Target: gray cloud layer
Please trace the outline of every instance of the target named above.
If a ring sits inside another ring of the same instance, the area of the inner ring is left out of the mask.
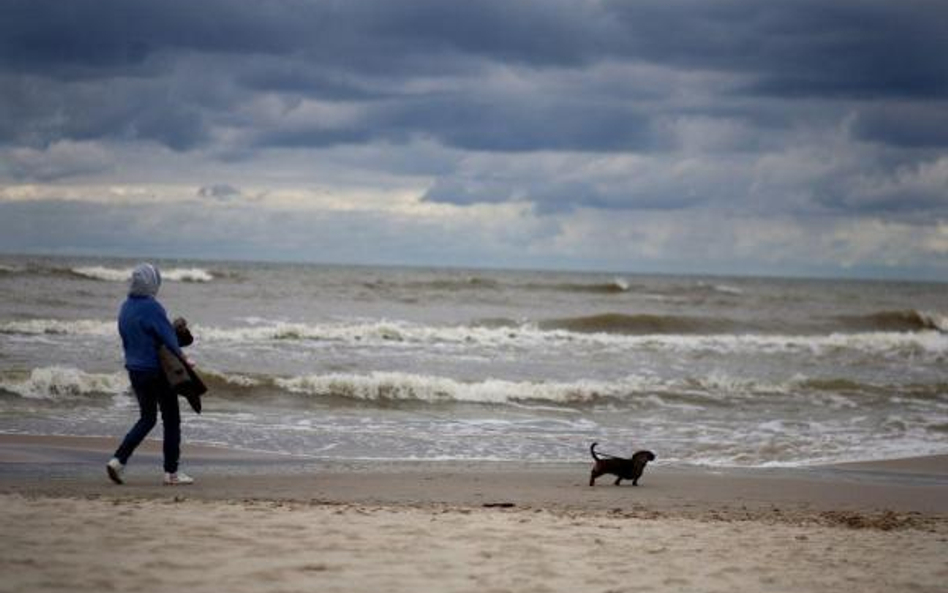
[[[564,216],[577,211],[709,212],[807,220],[876,217],[920,226],[948,219],[948,135],[948,4],[940,0],[793,0],[778,3],[749,0],[482,0],[458,3],[439,0],[280,0],[268,1],[204,0],[7,0],[0,19],[0,147],[0,184],[90,179],[106,182],[115,171],[110,154],[131,145],[184,154],[227,177],[187,179],[202,196],[230,202],[242,200],[241,183],[269,172],[254,164],[292,153],[336,162],[356,146],[388,153],[376,161],[348,160],[349,177],[427,176],[424,201],[454,205],[524,203],[539,216]],[[286,176],[302,187],[320,183],[301,166]]]
[[[536,0],[513,3],[501,0],[449,4],[438,0],[321,2],[290,0],[272,2],[111,0],[21,0],[6,3],[0,31],[0,61],[6,77],[3,140],[39,144],[62,138],[84,139],[105,136],[151,139],[181,151],[209,141],[208,128],[228,122],[221,110],[238,104],[253,92],[357,103],[364,108],[362,116],[343,125],[264,134],[257,140],[266,145],[321,146],[380,138],[394,141],[416,134],[431,136],[450,146],[481,151],[655,149],[654,128],[670,89],[660,81],[653,101],[637,99],[649,90],[632,83],[625,87],[565,89],[526,74],[521,88],[498,87],[482,80],[492,68],[577,69],[607,63],[642,63],[676,72],[706,71],[728,81],[713,100],[690,106],[691,112],[711,115],[724,106],[742,114],[741,102],[761,98],[815,98],[860,101],[891,99],[944,101],[948,92],[948,38],[940,30],[948,19],[948,5],[938,0],[908,2],[795,0],[778,4],[749,1],[657,0],[634,2],[600,2]],[[870,113],[858,132],[877,141],[945,146],[946,137],[917,127],[895,131],[879,113]],[[405,83],[426,78],[447,80],[430,91],[414,91]],[[769,115],[772,125],[793,126],[793,112]]]

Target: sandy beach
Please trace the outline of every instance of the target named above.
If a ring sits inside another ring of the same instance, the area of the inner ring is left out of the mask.
[[[940,457],[796,470],[708,470],[657,465],[648,469],[639,487],[614,487],[608,480],[590,489],[587,464],[493,464],[329,462],[186,445],[187,469],[199,480],[195,486],[173,488],[160,486],[160,443],[147,441],[129,467],[126,486],[109,484],[101,467],[114,444],[110,439],[5,435],[0,438],[0,490],[3,540],[1,591],[115,590],[278,591],[619,591],[623,590],[664,591],[945,591],[948,580],[948,459]]]
[[[889,1],[436,0],[0,0],[0,575],[2,593],[948,593],[948,0]]]

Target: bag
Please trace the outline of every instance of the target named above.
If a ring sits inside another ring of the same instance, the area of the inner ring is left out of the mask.
[[[194,341],[193,336],[190,331],[186,319],[179,317],[173,321],[173,327],[175,331],[179,347],[185,347],[191,345]]]
[[[194,370],[178,355],[162,344],[158,349],[159,361],[165,376],[174,393],[184,396],[196,413],[200,414],[202,407],[200,396],[208,391],[206,386]]]

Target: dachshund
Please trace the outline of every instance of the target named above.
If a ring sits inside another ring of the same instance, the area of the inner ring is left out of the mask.
[[[594,487],[596,478],[604,474],[612,474],[617,476],[614,484],[618,486],[623,479],[632,480],[633,486],[637,486],[638,480],[641,476],[647,463],[656,459],[653,452],[645,450],[638,451],[630,459],[606,455],[598,456],[595,450],[597,443],[593,442],[590,448],[590,452],[594,460],[594,464],[591,471],[589,485]]]

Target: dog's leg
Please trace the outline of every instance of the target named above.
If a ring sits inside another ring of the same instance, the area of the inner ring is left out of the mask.
[[[622,477],[619,477],[615,480],[614,485],[619,486],[622,479]]]
[[[594,486],[595,479],[601,475],[601,473],[597,473],[595,469],[593,470],[592,470],[590,475],[589,486]]]

